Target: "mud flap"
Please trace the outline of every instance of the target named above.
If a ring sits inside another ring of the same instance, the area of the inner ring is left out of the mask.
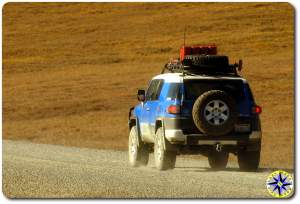
[[[169,151],[178,151],[178,146],[170,143],[165,137],[165,133],[164,122],[162,119],[162,124],[163,136],[164,150]]]

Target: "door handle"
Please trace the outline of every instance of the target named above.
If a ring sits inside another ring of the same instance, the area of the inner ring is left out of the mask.
[[[150,111],[150,107],[149,109],[147,106],[146,111]]]

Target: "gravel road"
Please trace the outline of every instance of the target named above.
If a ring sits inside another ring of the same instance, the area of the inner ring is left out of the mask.
[[[270,198],[265,186],[265,181],[271,170],[263,169],[256,173],[239,172],[236,165],[229,164],[229,168],[225,171],[214,172],[209,170],[207,161],[201,157],[179,156],[174,170],[160,172],[155,169],[152,154],[151,156],[149,166],[140,168],[133,168],[128,165],[127,160],[127,152],[122,151],[100,150],[29,143],[3,140],[3,191],[6,196],[12,198],[118,198],[215,198],[219,197],[226,198]]]

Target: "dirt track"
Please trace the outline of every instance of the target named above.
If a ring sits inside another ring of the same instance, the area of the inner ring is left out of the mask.
[[[49,145],[38,144],[34,144],[27,142],[16,142],[5,140],[3,142],[3,192],[8,197],[47,197],[51,198],[64,197],[70,198],[77,197],[102,198],[106,197],[123,198],[144,198],[148,197],[155,198],[178,198],[223,197],[229,198],[236,197],[243,197],[266,198],[270,197],[267,192],[265,186],[265,180],[271,170],[266,169],[262,169],[257,173],[239,172],[236,166],[232,165],[225,171],[213,172],[208,170],[206,160],[199,160],[189,157],[179,157],[176,164],[176,168],[171,171],[159,172],[154,168],[153,159],[151,156],[150,164],[146,167],[135,169],[128,166],[127,161],[127,153],[120,151],[97,150]]]

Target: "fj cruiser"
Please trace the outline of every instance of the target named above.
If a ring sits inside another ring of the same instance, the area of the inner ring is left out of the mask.
[[[129,110],[129,162],[133,167],[147,165],[150,152],[154,150],[155,165],[160,171],[175,168],[176,155],[183,154],[202,154],[208,157],[210,168],[217,170],[225,168],[227,164],[229,153],[237,154],[240,170],[253,171],[257,170],[260,158],[261,142],[261,128],[259,115],[262,109],[255,102],[248,82],[237,73],[242,67],[242,60],[237,64],[230,64],[227,56],[217,55],[215,45],[209,46],[197,46],[191,47],[183,46],[180,51],[180,59],[172,61],[166,64],[161,74],[154,77],[150,82],[147,91],[139,90],[137,96],[140,103]]]

